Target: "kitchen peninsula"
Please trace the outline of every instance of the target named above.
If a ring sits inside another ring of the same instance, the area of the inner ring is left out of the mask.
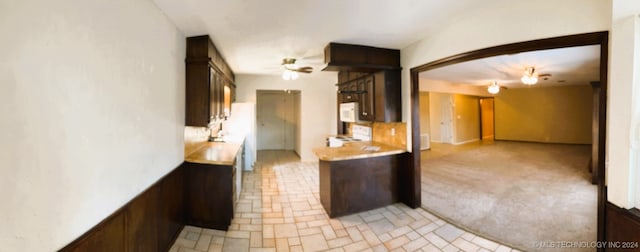
[[[333,218],[385,206],[399,201],[398,171],[405,161],[404,157],[405,149],[377,142],[349,142],[340,147],[319,147],[314,149],[314,153],[319,157],[319,169],[320,201],[329,216]]]
[[[337,91],[338,119],[337,130],[338,134],[346,134],[351,136],[338,136],[342,138],[353,138],[362,141],[348,142],[342,146],[333,144],[335,139],[328,139],[328,147],[321,147],[313,149],[319,160],[320,201],[329,216],[333,218],[381,207],[405,200],[408,189],[401,182],[407,179],[406,124],[401,122],[401,101],[400,50],[348,44],[331,43],[325,47],[325,62],[328,66],[322,71],[338,71]]]

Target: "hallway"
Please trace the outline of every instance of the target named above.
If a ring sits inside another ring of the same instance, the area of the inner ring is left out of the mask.
[[[196,251],[388,251],[517,251],[454,227],[422,209],[411,209],[402,204],[397,204],[361,213],[333,219],[329,219],[319,201],[318,188],[318,162],[300,162],[298,157],[291,151],[259,151],[255,171],[243,173],[243,190],[235,210],[235,216],[228,232],[187,226],[183,229],[170,252]]]

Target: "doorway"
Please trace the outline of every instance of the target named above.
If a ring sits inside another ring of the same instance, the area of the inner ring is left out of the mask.
[[[490,140],[494,138],[494,98],[480,98],[479,103],[480,111],[479,109],[480,121],[480,140]]]
[[[290,150],[295,151],[299,156],[300,150],[300,115],[301,93],[299,90],[256,90],[257,122],[257,142],[258,150]]]
[[[600,32],[574,35],[516,43],[487,48],[455,55],[411,68],[410,72],[411,80],[411,106],[412,150],[410,154],[410,165],[408,173],[406,189],[408,192],[403,202],[412,207],[418,207],[422,205],[420,139],[419,133],[420,125],[420,117],[419,106],[420,100],[419,73],[445,66],[477,59],[500,55],[506,55],[538,50],[562,48],[590,45],[600,45],[600,59],[599,74],[601,82],[601,92],[597,97],[599,101],[597,105],[601,115],[596,119],[597,123],[593,128],[594,139],[598,139],[595,156],[597,156],[593,171],[597,181],[597,241],[605,241],[605,204],[607,200],[604,176],[604,160],[605,152],[606,104],[607,94],[608,36],[608,32]]]

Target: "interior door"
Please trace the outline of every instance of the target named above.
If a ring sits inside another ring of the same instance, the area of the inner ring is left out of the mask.
[[[441,105],[441,120],[440,124],[441,128],[440,133],[441,131],[441,143],[453,143],[453,103],[451,95],[445,95],[440,99]]]
[[[295,113],[300,110],[295,109],[295,98],[292,92],[274,91],[258,91],[257,96],[257,140],[258,150],[294,150],[296,143],[296,129],[297,122]]]
[[[490,139],[494,138],[494,98],[482,98],[479,100],[480,104],[480,115],[481,139]]]
[[[281,93],[269,92],[259,92],[257,95],[257,105],[258,111],[257,115],[258,125],[258,150],[271,150],[284,149],[285,132],[284,109],[283,97]]]

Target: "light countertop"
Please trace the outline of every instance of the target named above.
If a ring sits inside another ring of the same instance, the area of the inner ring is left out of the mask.
[[[241,151],[242,144],[244,140],[244,137],[225,137],[225,142],[211,142],[189,143],[185,143],[185,161],[187,162],[204,164],[221,165],[233,165],[236,159],[237,154]]]
[[[356,159],[374,157],[392,155],[398,154],[406,152],[406,149],[404,149],[377,142],[347,142],[341,147],[318,147],[313,149],[314,152],[319,159],[323,161],[334,161]],[[379,147],[379,150],[367,150],[366,147]]]

